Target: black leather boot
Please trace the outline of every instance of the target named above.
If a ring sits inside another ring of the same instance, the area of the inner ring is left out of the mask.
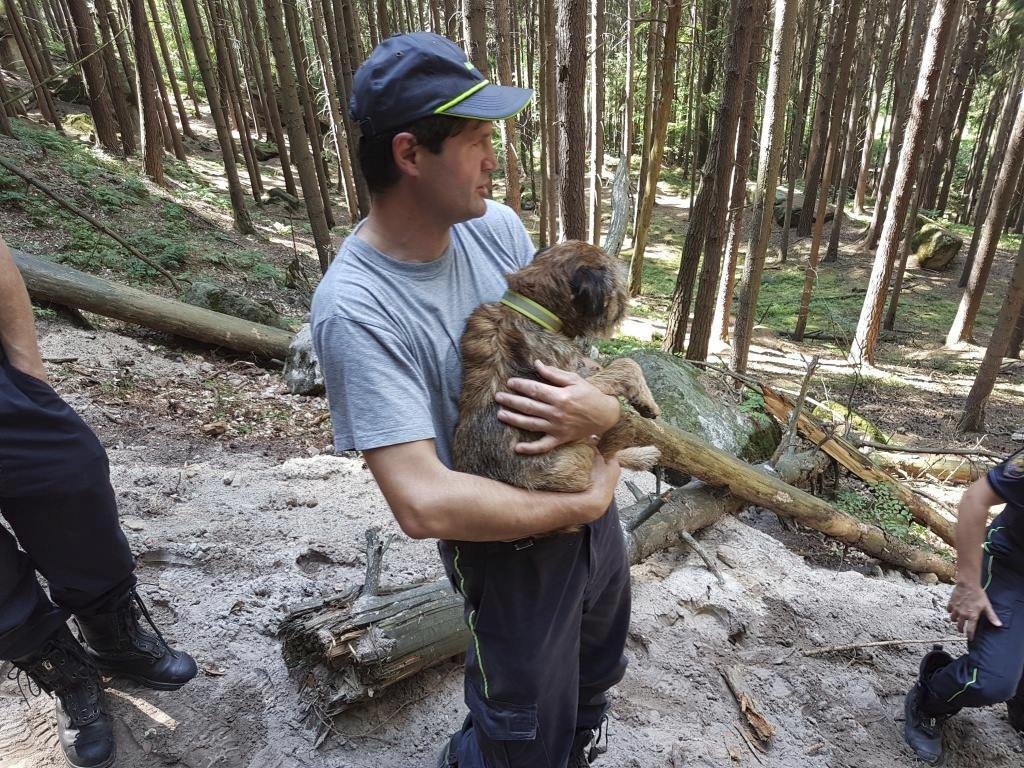
[[[37,685],[56,699],[56,713],[59,742],[69,765],[75,768],[106,768],[113,764],[117,752],[111,723],[104,709],[104,700],[99,674],[79,643],[65,624],[54,634],[39,651],[13,661],[14,666],[26,674]]]
[[[920,759],[932,765],[940,764],[943,756],[942,730],[945,723],[954,713],[938,715],[926,713],[923,709],[928,692],[926,680],[935,672],[953,661],[952,657],[942,649],[942,645],[935,645],[931,651],[922,659],[918,679],[908,693],[905,700],[905,713],[904,738]]]
[[[100,670],[108,674],[126,677],[146,687],[159,690],[177,690],[197,674],[197,665],[191,656],[184,652],[171,649],[157,628],[137,592],[133,589],[111,612],[74,617],[82,638],[85,651]],[[139,623],[140,616],[145,618],[155,634],[145,631]]]

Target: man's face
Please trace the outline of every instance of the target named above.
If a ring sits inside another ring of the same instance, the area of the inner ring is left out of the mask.
[[[420,178],[425,203],[436,210],[438,215],[454,224],[484,215],[486,208],[485,198],[490,196],[490,177],[498,165],[492,142],[493,126],[492,122],[471,120],[463,130],[443,142],[441,153],[436,155],[423,148],[420,157],[422,172]]]

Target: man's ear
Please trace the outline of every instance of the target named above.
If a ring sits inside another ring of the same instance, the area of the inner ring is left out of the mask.
[[[399,171],[404,175],[417,176],[419,172],[417,160],[417,150],[419,146],[415,136],[409,132],[402,132],[395,135],[392,141],[392,151],[395,164]]]

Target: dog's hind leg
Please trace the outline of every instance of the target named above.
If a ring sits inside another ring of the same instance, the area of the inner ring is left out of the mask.
[[[660,457],[660,450],[654,446],[624,448],[618,451],[613,456],[618,462],[622,468],[640,471],[649,471],[656,465]]]

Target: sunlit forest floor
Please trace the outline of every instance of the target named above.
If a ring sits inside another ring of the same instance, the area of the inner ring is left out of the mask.
[[[87,313],[88,328],[75,327],[63,312],[37,308],[44,354],[55,386],[97,431],[109,452],[123,520],[134,551],[143,552],[142,589],[171,636],[195,651],[204,673],[179,695],[130,690],[112,695],[124,766],[364,766],[406,768],[432,765],[433,750],[461,720],[461,676],[457,663],[435,668],[382,694],[379,700],[341,717],[320,749],[280,658],[274,628],[288,606],[362,580],[365,527],[399,533],[361,459],[331,457],[326,401],[286,394],[278,367]],[[919,658],[920,646],[840,659],[807,659],[797,650],[811,645],[952,634],[942,611],[947,589],[859,560],[823,537],[782,531],[773,516],[751,511],[708,530],[701,541],[729,567],[721,589],[689,549],[665,552],[634,568],[634,618],[629,647],[630,671],[613,698],[611,752],[599,765],[643,768],[761,763],[782,768],[914,765],[899,737],[901,698]],[[787,263],[771,254],[758,307],[751,375],[795,392],[811,355],[822,356],[810,395],[847,404],[898,442],[1011,450],[1024,426],[1024,363],[1007,360],[988,409],[988,434],[959,435],[954,427],[984,347],[941,348],[961,295],[956,285],[964,253],[943,273],[909,270],[895,332],[884,336],[878,368],[858,371],[846,362],[844,344],[856,325],[872,257],[856,248],[864,220],[846,219],[838,263],[820,267],[805,342],[791,341],[809,241],[793,237]],[[19,142],[0,137],[0,155],[35,175],[175,273],[215,282],[273,306],[298,327],[320,273],[304,213],[277,203],[252,208],[257,236],[235,234],[212,125],[199,120],[188,165],[168,161],[168,187],[158,188],[142,177],[138,163],[106,157],[88,145],[88,117],[70,119],[66,138],[28,121],[15,121]],[[118,246],[0,170],[0,230],[12,246],[163,295],[174,295],[156,272],[130,258]],[[618,338],[601,346],[606,353],[659,344],[687,225],[687,191],[668,168],[659,190],[644,271],[644,288]],[[0,766],[47,768],[60,765],[48,699],[23,704],[15,686],[0,685]],[[952,766],[1020,765],[1021,748],[999,710],[957,718]],[[735,704],[720,684],[719,666],[742,664],[749,684],[780,728],[767,755],[753,756],[734,729]],[[385,561],[385,586],[439,575],[434,547],[399,537]],[[990,335],[1017,239],[1002,242],[976,328],[980,344]],[[743,397],[711,372],[708,383],[723,399]],[[263,163],[265,183],[283,188],[277,162]],[[961,489],[926,484],[936,497],[955,502]],[[339,197],[335,243],[351,229]],[[728,360],[728,349],[717,349],[711,362]],[[536,235],[536,211],[523,216]]]

